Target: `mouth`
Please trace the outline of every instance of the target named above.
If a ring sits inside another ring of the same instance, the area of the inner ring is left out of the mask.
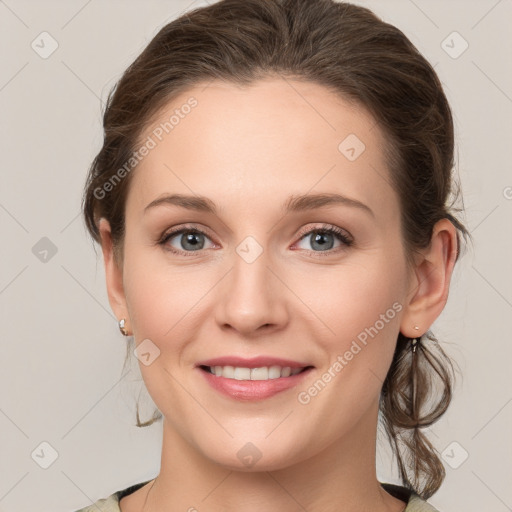
[[[264,381],[282,378],[287,378],[301,373],[313,367],[312,366],[296,367],[274,365],[270,366],[254,367],[255,368],[232,366],[228,365],[224,366],[217,365],[213,366],[203,365],[199,365],[200,369],[217,377],[222,377],[228,379],[243,381]]]
[[[314,370],[314,366],[296,361],[266,356],[260,356],[248,359],[232,356],[218,358],[202,361],[195,366],[210,388],[231,399],[246,401],[261,401],[297,387]]]

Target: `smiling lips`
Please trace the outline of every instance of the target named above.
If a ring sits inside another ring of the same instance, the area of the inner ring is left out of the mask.
[[[248,359],[236,357],[223,357],[200,362],[197,367],[205,377],[208,383],[215,389],[232,398],[244,400],[252,400],[268,398],[280,392],[295,386],[313,367],[299,362],[270,357],[261,356],[256,358]]]
[[[295,368],[292,370],[290,366],[282,367],[276,365],[268,367],[249,368],[245,367],[235,367],[227,365],[228,366],[203,366],[216,376],[230,379],[241,380],[268,380],[287,377],[300,373],[304,368]]]
[[[307,368],[312,366],[295,361],[265,356],[261,356],[249,359],[232,356],[228,356],[200,362],[197,366],[202,368],[219,377],[238,380],[267,380],[287,377],[295,375]]]

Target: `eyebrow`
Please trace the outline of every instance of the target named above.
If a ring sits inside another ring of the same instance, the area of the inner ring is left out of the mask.
[[[365,204],[355,199],[338,194],[332,193],[316,193],[318,194],[294,195],[290,196],[284,204],[282,208],[283,212],[300,212],[333,205],[343,205],[357,208],[364,211],[374,217],[374,212]],[[160,205],[175,205],[190,210],[198,211],[217,215],[217,208],[214,202],[208,198],[203,196],[195,196],[179,194],[172,194],[162,196],[154,200],[144,208],[144,214],[150,209]]]

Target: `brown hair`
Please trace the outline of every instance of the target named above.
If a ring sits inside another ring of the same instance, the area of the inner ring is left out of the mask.
[[[389,143],[385,149],[392,182],[400,198],[402,235],[409,264],[415,251],[429,246],[434,225],[439,219],[448,218],[457,229],[457,260],[461,233],[466,238],[469,234],[463,224],[455,218],[453,205],[448,204],[450,196],[454,196],[452,177],[454,165],[454,131],[452,114],[441,84],[433,68],[399,29],[382,21],[367,8],[328,0],[222,0],[207,7],[195,9],[164,26],[124,73],[108,97],[104,115],[104,142],[89,171],[82,204],[87,228],[95,241],[100,242],[97,222],[102,216],[110,222],[116,260],[122,268],[123,253],[125,202],[132,173],[128,173],[105,194],[105,184],[119,177],[119,170],[132,156],[147,126],[170,100],[195,85],[214,79],[242,85],[267,77],[285,77],[317,83],[366,109],[372,114]],[[398,461],[400,475],[404,485],[426,499],[438,490],[445,476],[444,468],[434,448],[420,429],[439,420],[451,401],[454,378],[452,362],[429,331],[415,353],[410,350],[411,340],[399,334],[392,363],[382,388],[380,410],[384,427]],[[151,425],[161,415],[141,424],[137,405],[137,426]]]

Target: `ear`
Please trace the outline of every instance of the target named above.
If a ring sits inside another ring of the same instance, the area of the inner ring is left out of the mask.
[[[123,273],[122,268],[119,268],[114,258],[113,245],[112,241],[110,224],[106,219],[101,218],[98,226],[101,238],[101,242],[105,271],[108,296],[110,305],[118,320],[125,318],[128,329],[129,322],[129,318],[123,284]]]
[[[422,251],[416,262],[401,321],[400,330],[403,335],[409,338],[419,337],[427,331],[444,308],[448,298],[449,287],[452,273],[456,261],[457,251],[457,231],[453,224],[447,219],[442,219],[436,223],[433,230],[430,247]],[[414,326],[419,326],[418,330],[414,330]]]

